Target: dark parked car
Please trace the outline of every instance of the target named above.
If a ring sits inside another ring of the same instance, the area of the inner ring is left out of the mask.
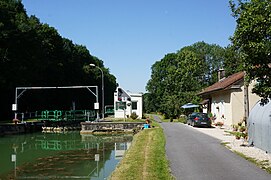
[[[191,113],[193,114],[188,115],[187,122],[188,125],[192,125],[194,128],[194,126],[198,126],[211,127],[211,119],[209,118],[207,113],[195,112]]]

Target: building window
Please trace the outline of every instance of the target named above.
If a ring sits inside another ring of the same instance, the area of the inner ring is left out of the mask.
[[[120,110],[122,110],[126,108],[126,102],[118,101],[120,102],[116,102],[116,110],[122,109]]]
[[[132,110],[137,110],[137,101],[133,102],[132,103]]]

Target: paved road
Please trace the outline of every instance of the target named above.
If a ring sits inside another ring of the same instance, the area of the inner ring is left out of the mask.
[[[162,122],[160,118],[156,115],[153,115],[154,120],[160,123]]]
[[[271,180],[271,175],[262,170],[244,159],[235,154],[220,144],[220,141],[196,130],[189,126],[178,123],[161,123],[166,136],[166,153],[170,162],[172,173],[178,180],[241,180]]]

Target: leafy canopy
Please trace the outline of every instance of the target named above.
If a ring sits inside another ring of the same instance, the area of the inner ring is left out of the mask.
[[[105,68],[101,60],[91,55],[85,46],[74,44],[71,40],[61,37],[55,28],[45,24],[41,23],[37,17],[33,16],[28,17],[21,1],[19,0],[0,0],[0,88],[1,92],[0,97],[1,101],[0,108],[0,120],[10,118],[12,113],[10,107],[14,100],[14,92],[16,87],[29,86],[66,86],[83,85],[94,86],[98,85],[99,89],[99,98],[101,98],[101,74],[97,68],[92,68],[88,65],[92,63],[103,69],[105,85],[105,104],[113,104],[113,93],[116,87],[116,78],[109,73],[109,69]],[[19,110],[24,111],[26,110],[31,111],[49,109],[70,109],[71,101],[78,101],[77,105],[85,109],[91,107],[96,100],[94,96],[88,99],[89,94],[82,92],[78,93],[65,91],[59,94],[55,93],[33,92],[28,91],[23,95],[19,102]]]
[[[240,57],[243,63],[243,71],[244,69],[249,77],[246,78],[247,82],[255,78],[258,82],[253,89],[253,92],[259,95],[262,99],[262,103],[266,103],[271,96],[271,33],[271,4],[270,0],[240,0],[236,1],[230,0],[230,3],[233,17],[236,19],[237,25],[236,29],[232,38],[231,38],[233,45],[238,53],[240,53]]]
[[[149,93],[145,97],[145,110],[148,112],[156,111],[164,113],[168,117],[176,117],[182,112],[181,106],[189,102],[196,103],[200,102],[200,98],[196,95],[202,88],[210,85],[217,81],[217,70],[222,67],[225,60],[225,49],[215,44],[208,44],[204,42],[199,42],[181,49],[176,53],[172,53],[165,55],[165,57],[159,61],[155,62],[152,67],[152,71],[151,78],[148,82],[146,88]]]

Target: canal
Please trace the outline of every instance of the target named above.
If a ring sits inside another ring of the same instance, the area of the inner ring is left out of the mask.
[[[0,180],[9,179],[87,179],[100,180],[105,179],[109,176],[131,144],[133,136],[131,135],[80,135],[80,131],[73,131],[75,132],[59,133],[38,133],[18,135],[13,135],[0,137]]]

